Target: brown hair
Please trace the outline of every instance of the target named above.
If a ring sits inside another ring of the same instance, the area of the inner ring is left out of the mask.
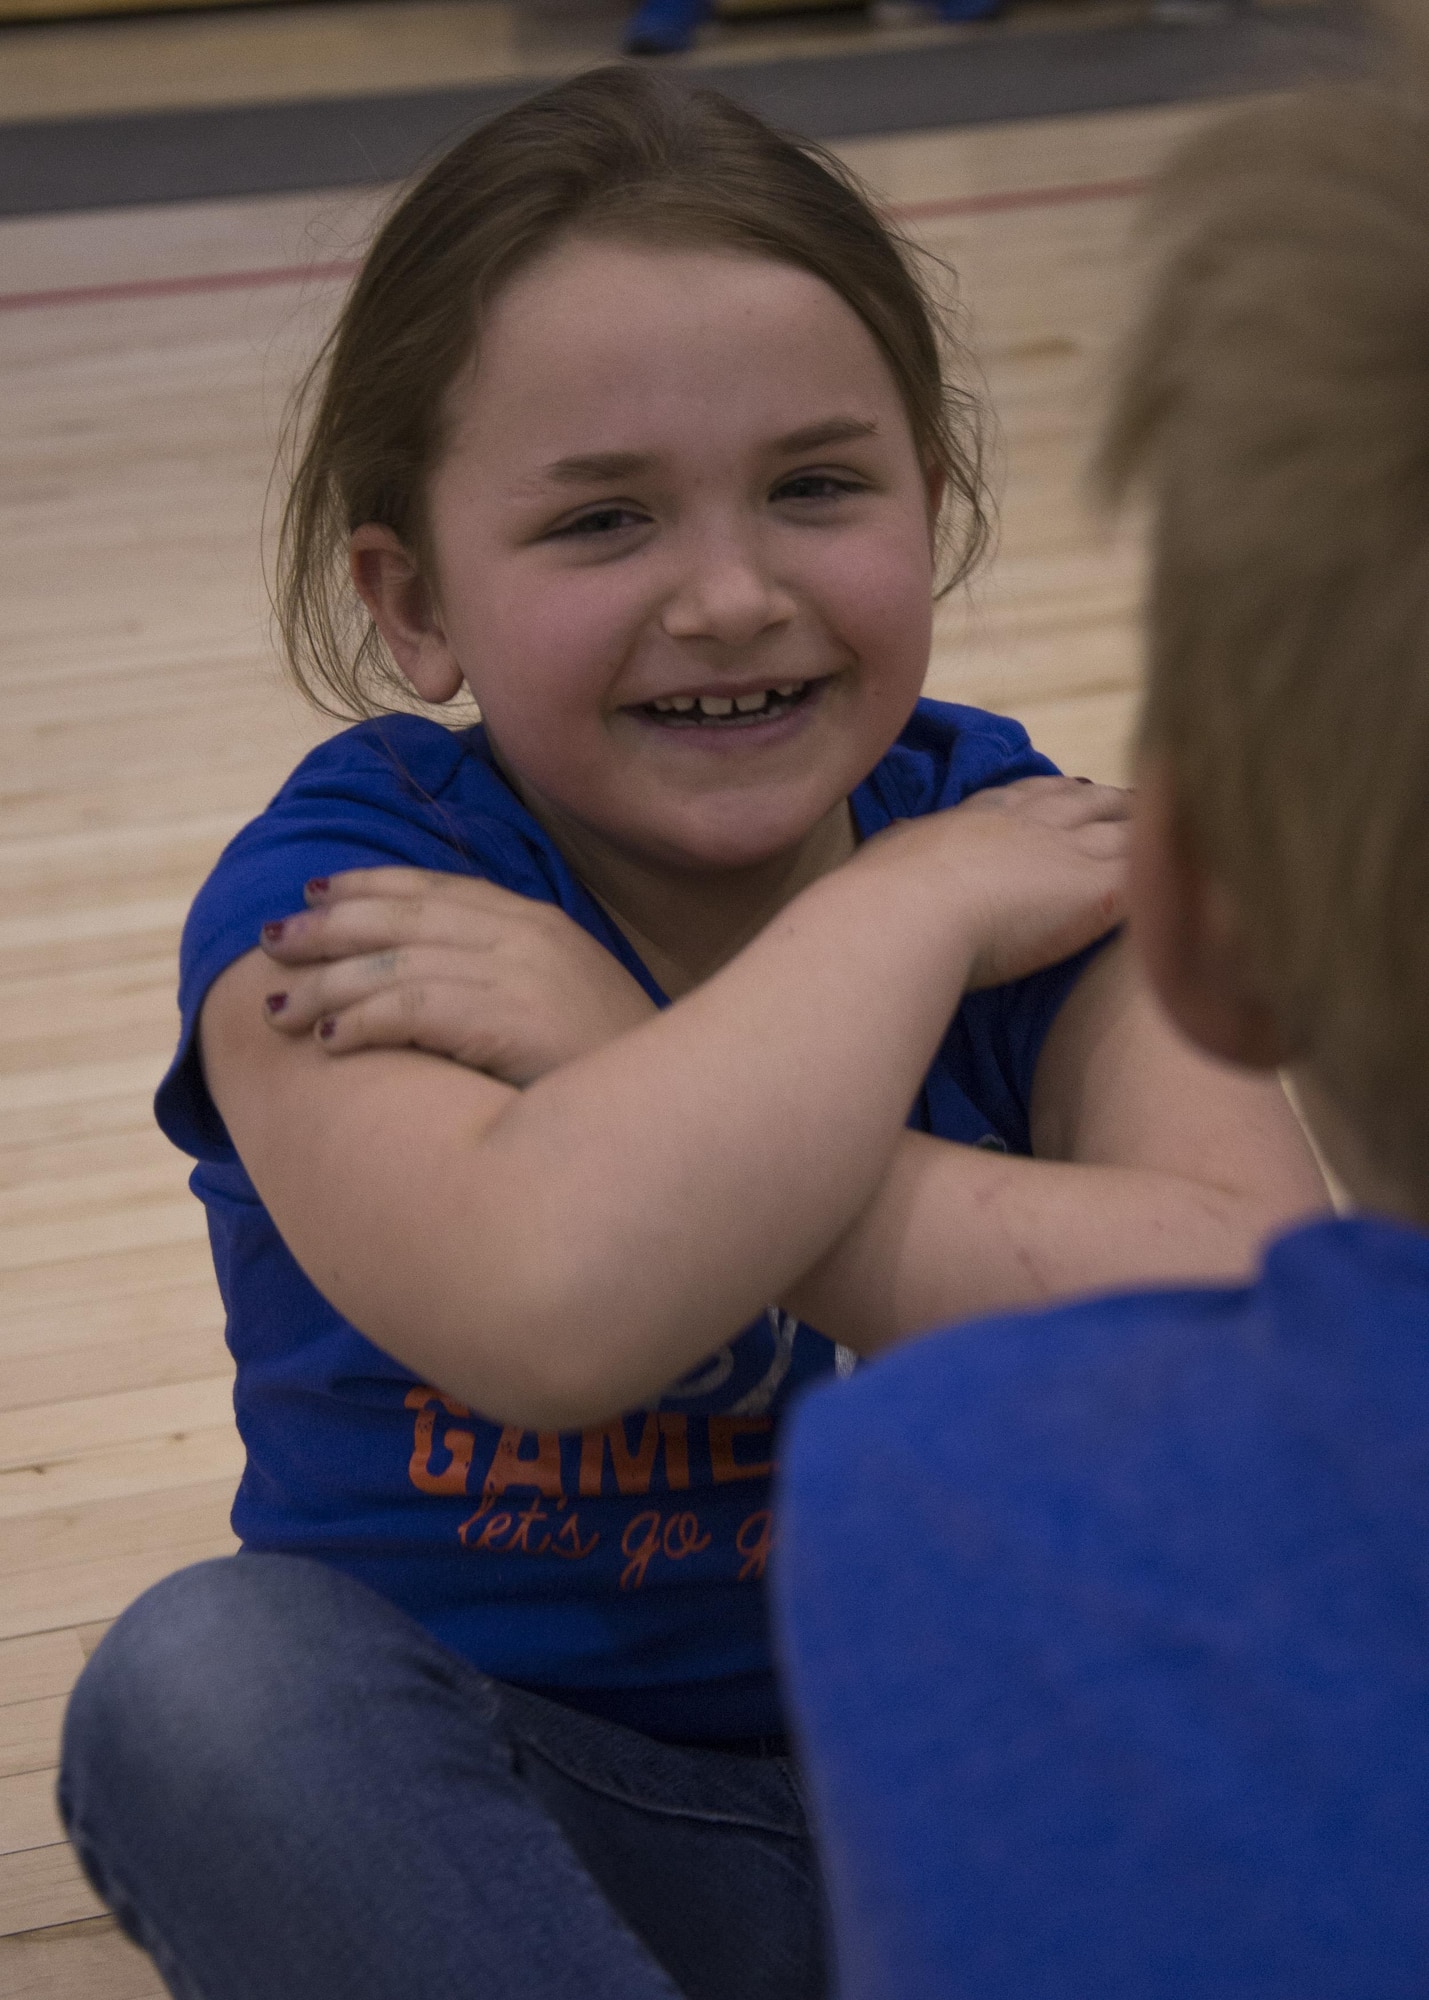
[[[621,66],[589,71],[508,109],[450,150],[402,199],[376,237],[332,334],[300,390],[290,422],[291,441],[312,409],[281,524],[276,605],[288,660],[305,694],[329,714],[368,714],[411,696],[358,602],[346,569],[348,536],[360,523],[385,523],[423,563],[427,555],[423,505],[425,484],[440,454],[445,395],[476,345],[484,311],[517,270],[572,231],[737,248],[807,269],[841,295],[872,332],[899,388],[919,454],[947,483],[938,547],[948,589],[970,570],[988,539],[978,405],[970,392],[945,380],[943,353],[951,338],[918,271],[918,253],[882,222],[850,174],[822,148],[785,139],[720,94]]]
[[[1143,476],[1154,503],[1149,676],[1142,741],[1170,764],[1183,823],[1205,866],[1229,888],[1254,938],[1267,988],[1291,1045],[1380,1169],[1419,1202],[1429,1199],[1429,115],[1419,90],[1370,80],[1323,87],[1235,115],[1194,141],[1160,186],[1152,216],[1167,239],[1159,271],[1125,355],[1100,469],[1113,494]],[[1413,45],[1400,53],[1403,73],[1421,73]]]

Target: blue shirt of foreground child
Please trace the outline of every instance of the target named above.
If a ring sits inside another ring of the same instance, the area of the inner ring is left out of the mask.
[[[1429,1916],[1429,1233],[1363,1217],[1319,1223],[1281,1238],[1248,1288],[1133,1294],[962,1328],[916,1342],[797,1410],[785,1453],[775,1595],[797,1732],[806,1756],[834,1914],[841,2000],[1403,2000],[1425,1993]]]

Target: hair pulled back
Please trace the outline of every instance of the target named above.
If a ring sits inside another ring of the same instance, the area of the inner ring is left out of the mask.
[[[918,252],[886,226],[847,170],[823,148],[786,139],[718,92],[685,87],[632,66],[612,66],[580,74],[505,111],[455,146],[400,200],[377,235],[331,335],[299,390],[288,437],[306,429],[280,528],[276,605],[288,663],[307,697],[328,714],[368,714],[411,697],[350,585],[347,538],[359,524],[383,523],[427,566],[424,491],[441,454],[447,393],[475,350],[486,311],[516,272],[572,234],[742,250],[810,271],[843,298],[872,332],[899,390],[920,457],[946,481],[938,547],[946,590],[968,573],[987,543],[979,408],[973,395],[945,378],[946,328],[918,271]]]

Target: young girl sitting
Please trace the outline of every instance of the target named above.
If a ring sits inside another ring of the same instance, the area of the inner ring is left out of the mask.
[[[489,124],[433,168],[381,231],[334,336],[285,527],[285,625],[294,662],[329,699],[370,710],[473,693],[482,728],[381,713],[316,750],[218,862],[184,932],[181,1049],[158,1099],[164,1129],[195,1158],[238,1368],[236,1408],[249,1456],[233,1515],[245,1552],[168,1578],[120,1619],[81,1679],[67,1726],[62,1804],[91,1877],[179,1995],[263,1995],[799,1996],[824,1991],[819,1886],[770,1666],[763,1588],[775,1433],[789,1394],[839,1361],[936,1320],[1095,1284],[1242,1271],[1265,1232],[1324,1196],[1284,1099],[1195,1055],[1160,1023],[1107,931],[1121,911],[1125,796],[1058,777],[1006,720],[920,701],[935,583],[973,559],[982,527],[969,404],[942,380],[936,324],[903,254],[841,171],[716,98],[617,69],[568,82]],[[349,625],[348,565],[371,625]]]

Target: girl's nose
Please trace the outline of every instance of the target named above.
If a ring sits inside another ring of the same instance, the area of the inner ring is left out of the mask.
[[[733,540],[714,545],[704,541],[690,558],[663,609],[662,624],[669,637],[682,640],[708,639],[727,645],[747,644],[768,630],[788,621],[794,614],[793,596],[767,572],[756,546]]]

